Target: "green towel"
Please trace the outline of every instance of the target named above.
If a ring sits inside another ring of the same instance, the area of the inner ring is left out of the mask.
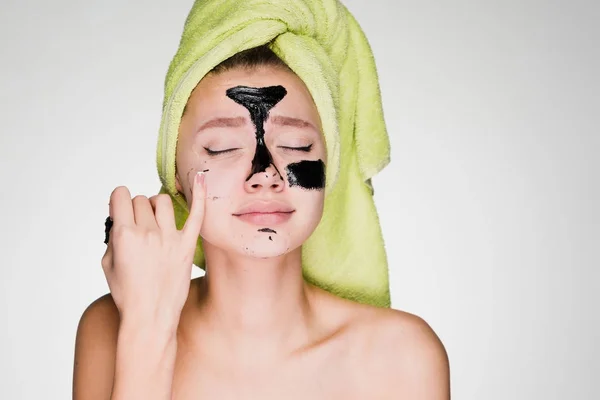
[[[362,30],[350,12],[338,0],[196,0],[186,20],[179,48],[171,63],[166,77],[163,110],[157,149],[157,166],[162,185],[160,192],[170,194],[173,200],[178,228],[182,227],[188,214],[186,201],[175,188],[175,167],[177,136],[182,113],[192,90],[209,71],[221,62],[241,51],[266,44],[302,79],[312,95],[321,119],[327,152],[327,163],[324,214],[316,230],[304,244],[302,251],[303,276],[307,281],[343,298],[382,307],[391,307],[387,259],[378,216],[374,203],[371,178],[389,163],[389,140],[384,121],[377,73],[371,49]],[[205,269],[200,239],[193,263]]]

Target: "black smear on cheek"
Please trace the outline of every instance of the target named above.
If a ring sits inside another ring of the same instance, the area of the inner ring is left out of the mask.
[[[322,160],[312,161],[305,160],[297,163],[289,164],[286,169],[288,180],[290,187],[297,186],[307,189],[315,189],[319,190],[325,188],[325,166]]]
[[[258,88],[243,86],[237,86],[226,91],[226,95],[237,103],[245,107],[249,112],[253,123],[256,129],[256,138],[257,144],[254,158],[252,162],[252,170],[246,181],[250,179],[255,174],[261,172],[265,172],[270,165],[273,165],[281,177],[281,175],[275,166],[273,162],[272,156],[266,146],[264,139],[264,123],[268,117],[269,110],[282,100],[287,93],[286,89],[281,86],[274,86]]]
[[[269,228],[262,228],[257,231],[261,232],[265,232],[277,234],[278,233],[274,230]]]

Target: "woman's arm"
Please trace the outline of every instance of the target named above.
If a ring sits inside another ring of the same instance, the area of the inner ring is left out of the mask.
[[[95,300],[84,312],[79,322],[76,338],[73,379],[73,400],[105,400],[110,399],[114,379],[115,359],[118,339],[119,319],[119,314],[110,294]]]
[[[177,348],[176,334],[181,311],[189,293],[191,269],[203,219],[206,193],[203,172],[199,172],[194,179],[192,205],[184,226],[180,231],[176,226],[172,201],[168,195],[162,194],[150,197],[138,196],[132,199],[129,190],[123,186],[116,188],[111,195],[107,247],[101,262],[111,294],[101,298],[88,307],[81,318],[77,333],[73,388],[74,400],[110,399],[115,400],[145,399],[170,400]]]
[[[116,351],[116,361],[114,383],[111,400],[127,400],[136,398],[143,399],[170,400],[177,348],[176,333],[177,326],[163,326],[152,321],[133,321],[129,323],[124,321],[119,328],[118,339]]]
[[[176,328],[140,321],[120,323],[118,311],[110,295],[105,295],[90,305],[83,314],[78,327],[75,352],[73,384],[73,400],[113,400],[141,398],[146,399],[170,399],[176,351]]]

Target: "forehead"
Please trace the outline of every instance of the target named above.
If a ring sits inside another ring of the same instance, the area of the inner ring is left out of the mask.
[[[279,67],[264,66],[251,69],[238,68],[217,74],[210,74],[204,77],[194,90],[191,95],[187,105],[187,111],[192,112],[198,118],[202,119],[212,116],[244,116],[248,113],[244,107],[236,103],[226,95],[226,90],[236,86],[263,87],[282,85],[288,93],[273,109],[280,113],[293,118],[298,118],[309,122],[320,129],[321,125],[319,115],[311,95],[302,80],[292,72]]]

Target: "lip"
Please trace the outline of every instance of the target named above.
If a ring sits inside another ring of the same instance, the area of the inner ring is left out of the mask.
[[[255,225],[266,226],[271,226],[279,224],[285,222],[291,218],[293,212],[289,212],[285,213],[281,212],[276,212],[272,213],[247,213],[239,215],[236,215],[236,217],[244,221]]]
[[[290,219],[295,210],[285,203],[273,201],[254,201],[242,207],[232,215],[246,222],[257,225],[274,225],[282,223]]]
[[[259,213],[290,213],[296,211],[285,203],[273,201],[254,201],[242,207],[232,215],[239,216],[246,214]]]

